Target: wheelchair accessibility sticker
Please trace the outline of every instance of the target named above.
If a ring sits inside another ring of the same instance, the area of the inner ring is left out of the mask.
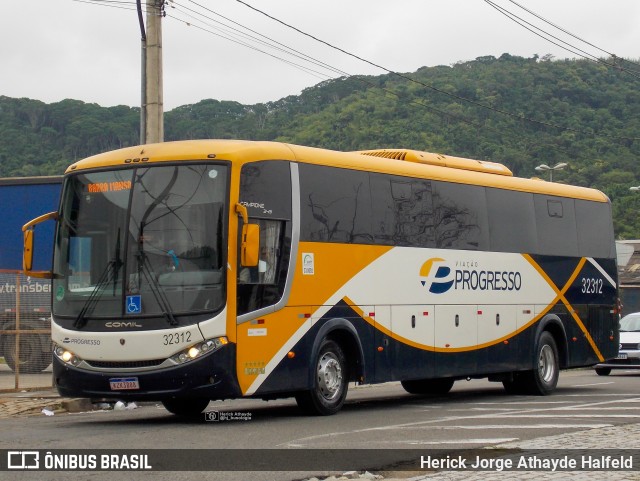
[[[132,295],[130,296],[126,296],[126,310],[127,314],[141,314],[141,295]]]

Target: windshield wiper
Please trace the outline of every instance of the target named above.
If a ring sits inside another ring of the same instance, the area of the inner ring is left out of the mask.
[[[177,326],[178,322],[173,315],[171,311],[170,303],[165,293],[159,285],[154,273],[150,267],[148,258],[142,247],[142,243],[140,243],[139,249],[137,254],[138,264],[138,278],[142,274],[146,280],[156,301],[160,307],[165,318],[171,326]]]
[[[116,285],[119,271],[123,264],[122,260],[120,258],[120,228],[118,231],[118,238],[116,244],[116,251],[113,259],[108,262],[100,276],[93,290],[78,315],[74,323],[75,329],[80,329],[86,325],[86,317],[88,313],[92,311],[100,298],[104,287],[113,279],[113,294],[115,298]]]
[[[115,256],[113,262],[115,262],[113,269],[114,273],[113,278],[113,298],[116,294],[116,288],[119,271],[123,263],[120,257],[120,243],[121,231],[119,227],[118,234],[117,238]]]
[[[144,230],[147,224],[147,220],[153,210],[164,201],[171,194],[171,190],[177,181],[178,175],[178,169],[176,166],[168,183],[160,193],[147,208],[141,218],[140,222],[138,244],[138,251],[136,255],[138,263],[138,279],[143,274],[165,318],[171,326],[177,326],[178,322],[172,314],[169,301],[165,293],[159,285],[152,268],[149,265],[149,261],[144,249]]]

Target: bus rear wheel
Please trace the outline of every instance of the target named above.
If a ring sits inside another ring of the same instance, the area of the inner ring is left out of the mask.
[[[198,416],[208,406],[209,400],[205,398],[172,398],[163,400],[162,403],[167,411],[178,416],[191,417]]]
[[[314,372],[314,380],[312,389],[298,393],[295,397],[298,405],[305,412],[312,415],[331,415],[337,413],[343,406],[348,390],[348,370],[345,356],[340,346],[333,340],[325,339],[321,345],[315,362],[313,366]]]
[[[559,357],[556,343],[553,337],[549,332],[545,331],[540,336],[536,348],[536,368],[519,374],[514,383],[515,390],[525,394],[542,395],[549,395],[555,390],[559,377]]]
[[[454,383],[454,379],[450,378],[445,378],[441,379],[431,379],[415,380],[401,381],[402,386],[409,394],[428,395],[445,395],[450,391]]]

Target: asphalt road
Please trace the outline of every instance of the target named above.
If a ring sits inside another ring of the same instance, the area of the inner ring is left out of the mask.
[[[556,393],[545,397],[506,395],[501,385],[483,380],[457,381],[448,397],[426,398],[409,395],[396,383],[352,388],[344,409],[333,417],[307,417],[300,412],[293,400],[264,401],[244,400],[210,403],[208,410],[233,419],[224,421],[184,420],[171,415],[160,406],[149,404],[131,410],[94,412],[0,420],[0,449],[150,449],[281,448],[288,449],[313,448],[447,449],[475,448],[629,423],[640,423],[640,372],[615,372],[609,377],[599,377],[591,370],[563,371]],[[285,481],[308,477],[312,473],[286,472],[224,472],[208,474],[207,479]],[[190,472],[136,473],[135,479],[173,480],[202,479],[204,473]],[[133,479],[125,473],[65,473],[65,479]],[[60,479],[53,473],[18,473],[3,473],[3,479]],[[629,447],[638,447],[637,440],[629,440]]]

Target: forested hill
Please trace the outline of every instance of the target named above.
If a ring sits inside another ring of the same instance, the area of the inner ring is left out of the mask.
[[[568,162],[567,168],[554,174],[553,180],[598,188],[609,194],[614,203],[617,236],[621,238],[640,238],[640,193],[629,191],[629,187],[640,185],[640,65],[628,64],[636,74],[592,62],[515,57],[504,53],[500,58],[484,57],[450,66],[426,67],[410,74],[343,78],[324,82],[293,96],[263,104],[243,105],[236,102],[205,100],[193,105],[186,105],[165,113],[165,139],[228,138],[282,141],[341,150],[402,147],[505,163],[518,176],[532,176],[536,165]],[[47,104],[35,100],[0,97],[0,177],[38,175],[62,173],[69,163],[92,154],[138,143],[139,109],[123,106],[106,108],[73,100]]]

